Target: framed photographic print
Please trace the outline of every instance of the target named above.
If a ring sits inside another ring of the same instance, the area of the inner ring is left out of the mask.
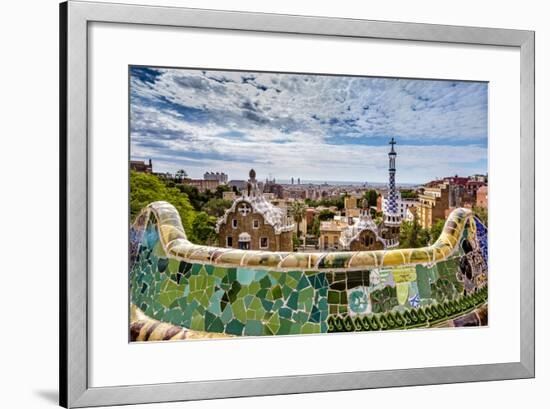
[[[61,406],[76,407],[310,392],[534,377],[534,32],[526,31],[68,1],[60,5],[61,85]]]

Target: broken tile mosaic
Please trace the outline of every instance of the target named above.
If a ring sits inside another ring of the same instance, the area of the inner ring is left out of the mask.
[[[399,249],[352,252],[317,253],[313,258],[309,254],[229,249],[195,245],[187,240],[178,214],[174,207],[165,202],[155,202],[146,207],[137,218],[130,230],[130,298],[132,313],[130,327],[131,341],[219,338],[234,336],[255,336],[408,329],[429,327],[487,325],[487,229],[468,209],[455,209],[449,216],[439,239],[431,246],[420,249]]]

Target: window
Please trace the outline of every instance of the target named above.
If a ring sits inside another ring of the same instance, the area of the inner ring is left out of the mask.
[[[232,219],[232,226],[233,228],[237,228],[238,223],[237,219]]]
[[[268,238],[266,237],[261,237],[260,240],[260,248],[264,249],[267,248],[268,248],[269,244]]]
[[[260,224],[258,219],[254,219],[253,222],[253,227],[254,229],[258,229]]]
[[[233,247],[233,243],[232,236],[227,236],[226,239],[226,247]]]

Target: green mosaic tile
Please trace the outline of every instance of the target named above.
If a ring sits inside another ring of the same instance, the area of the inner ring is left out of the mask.
[[[309,287],[300,292],[298,297],[298,301],[301,302],[312,301],[314,297],[314,292],[313,288]]]
[[[267,321],[266,326],[270,329],[273,334],[277,334],[279,330],[281,323],[280,325],[279,313],[274,313],[271,318]]]
[[[249,307],[252,302],[254,298],[254,295],[247,295],[243,297],[244,303],[246,308],[250,308]]]
[[[263,299],[268,299],[268,295],[269,291],[267,288],[263,288],[256,293],[255,294],[258,298]]]
[[[270,279],[268,276],[264,276],[258,283],[261,287],[261,288],[265,289],[270,288],[272,284]]]
[[[283,295],[281,287],[277,285],[278,286],[273,287],[272,291],[273,299],[276,300],[282,297]]]
[[[246,310],[243,299],[239,299],[232,303],[233,312],[236,318],[237,319],[242,322],[246,322],[247,317],[246,314]]]
[[[282,288],[283,297],[284,299],[288,299],[288,298],[292,292],[293,291],[292,288],[286,285],[285,284]]]
[[[204,331],[205,329],[205,319],[203,315],[196,311],[192,313],[191,327],[192,329],[200,331]]]
[[[213,332],[220,333],[224,331],[225,327],[224,323],[222,321],[219,317],[216,317],[209,326],[206,326],[206,330],[210,332]]]
[[[298,306],[298,297],[299,295],[297,291],[293,291],[290,295],[286,303],[289,308],[293,310],[296,310]]]
[[[244,328],[244,324],[235,318],[234,320],[230,321],[226,326],[226,333],[234,335],[242,335],[243,333]]]
[[[261,286],[259,282],[255,281],[250,284],[248,288],[248,293],[252,295],[256,295],[256,294],[261,288]]]
[[[299,331],[303,334],[309,334],[320,333],[320,325],[311,323],[306,323],[301,327],[301,331]]]
[[[254,279],[255,272],[256,271],[248,269],[241,268],[237,269],[237,280],[243,285],[247,285],[251,284]]]
[[[259,336],[262,335],[263,331],[263,326],[261,322],[256,320],[248,320],[245,325],[244,332],[245,335],[255,336]]]
[[[460,280],[460,261],[465,253],[460,244],[451,256],[429,268],[419,263],[416,267],[416,276],[408,285],[408,295],[402,306],[398,305],[394,279],[394,266],[379,270],[337,271],[309,271],[294,270],[289,272],[238,267],[232,268],[219,267],[212,264],[189,263],[167,256],[159,241],[154,219],[147,226],[147,233],[140,236],[143,241],[136,248],[130,275],[130,294],[132,302],[151,318],[180,325],[190,329],[241,335],[245,333],[263,335],[326,332],[335,326],[326,324],[331,316],[345,317],[348,313],[348,291],[359,286],[368,288],[373,314],[387,314],[378,319],[382,328],[394,328],[400,320],[389,314],[404,311],[410,313],[405,317],[414,317],[418,308],[431,308],[426,312],[438,317],[445,317],[467,302],[454,303],[467,289]],[[347,263],[349,254],[330,254],[322,258],[320,265],[336,267]],[[424,251],[415,251],[412,255],[421,261]],[[470,240],[472,236],[465,229],[461,233],[464,238]],[[380,284],[370,280],[372,274],[380,277]],[[346,328],[356,328],[356,324],[346,322],[342,324]],[[211,250],[202,249],[197,254],[208,255]],[[377,256],[380,262],[385,258]],[[456,229],[463,228],[457,224]]]
[[[277,335],[286,335],[291,333],[291,329],[292,323],[290,320],[284,318],[280,318],[280,326],[278,332],[277,330]]]
[[[226,278],[227,276],[227,269],[219,267],[214,267],[212,271],[212,273],[213,275],[222,279]]]
[[[329,291],[328,294],[328,303],[331,304],[338,304],[340,301],[340,293],[336,291]]]
[[[175,301],[183,295],[184,290],[179,286],[175,283],[169,279],[165,279],[161,287],[161,293],[159,296],[159,301],[163,306],[168,307]]]
[[[223,311],[221,315],[221,319],[224,324],[228,324],[234,317],[233,314],[233,310],[231,305],[227,305],[225,309]]]
[[[284,308],[280,308],[278,311],[281,318],[291,318],[292,314],[292,310],[290,308],[282,307]]]

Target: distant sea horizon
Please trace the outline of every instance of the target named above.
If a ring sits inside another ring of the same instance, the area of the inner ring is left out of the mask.
[[[377,182],[361,181],[363,182],[355,181],[342,181],[320,180],[307,180],[309,179],[301,180],[299,185],[297,179],[294,179],[294,184],[299,186],[303,185],[323,185],[325,184],[335,186],[375,186],[379,187],[388,185],[388,182]],[[279,184],[292,185],[291,180],[289,179],[279,179],[275,178],[275,182]],[[397,187],[401,186],[406,187],[419,186],[423,183],[396,183]]]

